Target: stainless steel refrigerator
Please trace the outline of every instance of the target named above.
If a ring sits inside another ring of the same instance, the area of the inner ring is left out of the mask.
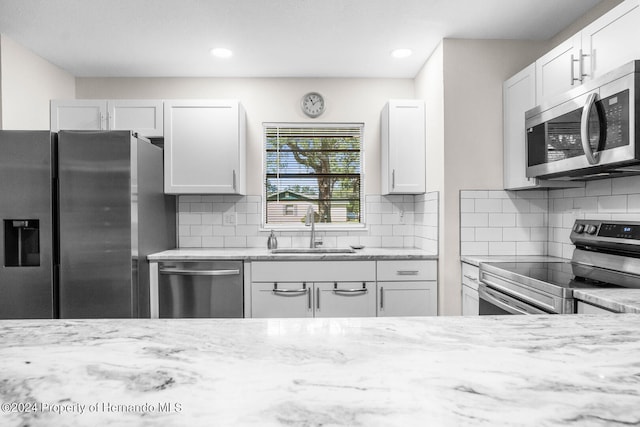
[[[149,265],[145,257],[150,253],[175,247],[175,197],[163,194],[163,154],[162,149],[125,131],[98,132],[62,131],[56,135],[47,131],[0,131],[0,242],[0,318],[124,318],[149,316]]]

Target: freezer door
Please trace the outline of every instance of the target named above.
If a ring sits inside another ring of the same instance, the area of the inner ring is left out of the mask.
[[[0,318],[50,318],[55,317],[53,274],[54,257],[53,248],[53,197],[52,193],[53,179],[52,171],[54,135],[47,131],[0,131]]]
[[[60,318],[120,318],[133,316],[137,305],[136,289],[132,283],[131,206],[131,150],[132,142],[130,132],[84,132],[60,131],[58,138],[59,212],[60,236]]]

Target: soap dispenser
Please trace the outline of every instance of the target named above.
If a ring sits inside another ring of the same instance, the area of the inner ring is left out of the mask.
[[[271,230],[271,233],[268,239],[267,244],[268,249],[276,249],[277,247],[277,239],[275,235],[273,230]]]

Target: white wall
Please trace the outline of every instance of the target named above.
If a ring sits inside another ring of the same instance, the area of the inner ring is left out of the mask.
[[[543,54],[545,45],[541,42],[498,40],[479,40],[445,39],[427,62],[416,78],[416,96],[427,100],[428,122],[431,127],[427,140],[428,190],[440,190],[439,287],[439,314],[452,315],[459,314],[461,301],[460,234],[460,191],[466,189],[502,189],[502,82]]]
[[[45,130],[50,129],[49,100],[56,98],[75,98],[75,77],[31,52],[4,35],[0,35],[0,112],[1,116],[0,125],[2,129],[9,130],[29,129],[34,130]]]
[[[247,189],[248,195],[262,195],[262,122],[365,122],[364,148],[365,174],[365,194],[380,194],[379,165],[380,161],[379,124],[380,112],[388,98],[414,98],[414,79],[314,79],[290,78],[77,78],[76,83],[77,99],[107,98],[154,98],[163,99],[198,98],[239,99],[247,111],[247,168],[249,172]],[[326,112],[316,120],[310,119],[302,113],[299,106],[301,97],[308,91],[317,91],[324,95],[327,107]]]

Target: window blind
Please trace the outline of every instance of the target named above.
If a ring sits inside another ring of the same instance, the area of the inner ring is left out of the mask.
[[[361,206],[362,134],[363,124],[322,124],[318,126],[282,124],[264,124],[265,140],[265,186],[266,202],[265,223],[270,224],[288,224],[304,222],[306,218],[307,207],[313,206],[316,222],[335,224],[360,223],[362,214]]]

